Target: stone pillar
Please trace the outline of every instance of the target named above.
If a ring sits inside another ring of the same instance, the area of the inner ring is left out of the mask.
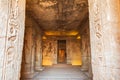
[[[89,67],[89,61],[90,55],[89,57],[90,53],[88,51],[88,46],[89,48],[88,43],[89,43],[88,40],[88,35],[83,34],[82,33],[81,38],[82,46],[81,44],[82,48],[81,50],[82,52],[82,63],[81,70],[84,71],[88,71]]]
[[[23,45],[24,31],[25,12],[25,0],[0,0],[0,80],[19,80],[20,76],[21,61]]]
[[[85,71],[89,74],[87,74],[91,79],[92,77],[92,72],[91,59],[91,53],[90,49],[91,51],[90,44],[90,34],[89,25],[88,24],[90,23],[87,23],[86,27],[85,25],[81,32],[81,45],[82,59],[82,63],[81,70],[83,71]]]
[[[91,61],[91,57],[90,56],[89,64],[88,75],[88,76],[91,80],[93,78],[92,67]]]
[[[36,42],[35,38],[36,32],[35,34],[34,24],[31,29],[32,29],[31,32],[32,30],[31,34],[32,33],[30,40],[31,38],[31,46],[30,44],[31,48],[30,50],[31,52],[31,56],[30,61],[31,59],[31,65],[30,65],[32,76],[34,76],[35,72],[35,67],[34,69],[35,63],[35,56],[36,52],[35,48],[36,50],[35,40]],[[29,40],[28,38],[27,41]],[[28,35],[29,35],[29,34],[28,33]],[[26,53],[26,55],[27,55],[27,54]],[[26,57],[27,59],[27,56]]]
[[[91,44],[92,64],[93,76],[93,80],[120,80],[120,47],[120,1],[118,0],[88,0],[89,2],[90,21],[90,28]]]
[[[26,26],[25,33],[24,46],[23,55],[22,64],[21,77],[24,78],[33,77],[34,73],[34,64],[35,50],[35,43],[34,39],[35,41],[34,35],[35,37],[35,33],[34,30],[32,26]]]
[[[89,34],[90,36],[89,32],[89,28],[88,21],[84,24],[86,24],[82,30],[81,33],[81,45],[82,59],[82,65],[81,70],[84,71],[89,71],[90,61],[90,53],[91,55],[90,50],[90,41]]]
[[[37,26],[36,33],[36,39],[35,37],[36,41],[35,40],[36,44],[36,48],[35,59],[35,70],[37,71],[41,71],[43,69],[42,66],[42,35],[41,31]]]

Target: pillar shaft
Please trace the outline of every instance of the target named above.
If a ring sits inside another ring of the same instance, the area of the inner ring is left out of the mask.
[[[81,31],[81,44],[82,58],[82,65],[81,70],[85,71],[89,71],[91,64],[89,63],[91,63],[90,59],[91,61],[91,57],[90,46],[90,36],[89,25],[88,24],[90,23],[85,23],[87,24],[83,29],[83,31]]]
[[[1,24],[0,29],[0,80],[19,80],[20,76],[21,61],[23,45],[24,30],[25,12],[25,0],[0,0],[0,26]]]
[[[36,44],[36,48],[35,61],[35,70],[38,71],[42,70],[42,37],[40,29],[36,29],[37,34],[36,35],[36,42],[35,40]]]
[[[34,77],[37,73],[36,70],[40,70],[42,65],[41,61],[42,63],[41,56],[42,56],[41,49],[42,48],[41,43],[42,39],[41,41],[41,31],[38,25],[32,18],[29,14],[25,13],[27,14],[26,17],[26,25],[25,29],[26,27],[25,32],[24,46],[23,55],[22,68],[21,72],[22,72],[21,76],[22,74],[21,78],[30,78]]]
[[[82,65],[81,70],[86,71],[88,71],[89,65],[88,67],[89,63],[89,56],[90,58],[89,54],[91,53],[88,53],[88,39],[87,41],[88,36],[86,35],[82,35],[81,38],[82,46],[81,44],[82,48],[82,51],[81,49],[82,53]]]
[[[22,71],[21,69],[22,75],[21,73],[22,76],[20,77],[30,77],[27,75],[34,74],[34,65],[35,59],[34,61],[35,57],[35,42],[34,35],[35,37],[35,32],[32,26],[26,26],[25,33],[24,46],[23,54],[22,65]]]
[[[120,61],[120,13],[120,1],[118,0],[88,0],[89,2],[90,21],[90,22],[91,46],[92,62],[93,76],[93,80],[118,80],[120,79],[119,74],[120,76],[120,67],[119,63]]]

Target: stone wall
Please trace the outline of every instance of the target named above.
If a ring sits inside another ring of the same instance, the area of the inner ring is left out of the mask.
[[[0,29],[0,43],[1,41],[0,46],[0,80],[19,80],[20,76],[21,60],[23,45],[24,29],[25,13],[25,0],[0,0],[0,26],[1,24]]]
[[[82,65],[81,55],[80,44],[80,40],[78,39],[79,40],[72,38],[74,39],[68,39],[67,42],[67,46],[66,44],[67,48],[67,62],[68,64],[77,65]]]
[[[47,40],[43,40],[43,65],[48,65],[57,64],[57,40],[53,39],[45,39]]]
[[[67,60],[67,64],[77,65],[81,65],[82,63],[81,64],[81,59],[80,44],[80,40],[78,40],[73,38],[70,38],[66,39],[66,46]],[[57,49],[58,51],[57,46],[57,38],[53,39],[49,39],[43,40],[43,65],[48,65],[57,64],[57,54],[58,52]],[[74,45],[74,49],[73,47]]]

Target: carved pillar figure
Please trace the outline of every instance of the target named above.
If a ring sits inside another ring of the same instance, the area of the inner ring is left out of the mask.
[[[22,78],[27,77],[32,77],[34,74],[34,64],[35,50],[35,36],[34,38],[35,34],[34,30],[32,26],[26,26],[25,33],[24,46],[23,54],[22,65],[21,76]]]
[[[35,60],[35,70],[37,71],[41,71],[43,69],[42,66],[42,35],[40,30],[38,26],[36,29],[36,35],[35,40],[36,38],[35,44],[36,42],[36,47]]]
[[[84,26],[83,30],[81,32],[81,45],[82,59],[82,64],[81,69],[82,71],[86,71],[90,74],[88,75],[91,79],[92,77],[92,72],[91,59],[91,53],[90,48],[91,50],[90,45],[90,33],[89,26],[87,25],[85,26]],[[88,24],[88,23],[87,22],[87,24]]]
[[[120,80],[120,47],[120,1],[118,0],[88,0],[89,2],[90,21],[90,22],[91,46],[92,62],[93,76],[93,80]]]
[[[88,43],[89,43],[87,37],[88,39],[88,35],[83,35],[85,34],[81,35],[81,39],[82,45],[81,44],[82,48],[81,50],[82,52],[82,65],[81,70],[84,71],[88,71],[89,67],[89,60],[90,56],[89,55],[90,53],[88,51],[88,46],[89,48]]]
[[[20,76],[21,61],[23,45],[24,30],[25,12],[25,0],[0,0],[0,80],[19,80]]]
[[[35,76],[37,72],[35,71],[39,71],[42,70],[42,51],[41,47],[42,49],[41,41],[42,43],[41,33],[42,33],[39,27],[36,23],[32,18],[30,15],[26,15],[26,25],[25,29],[26,27],[25,32],[24,47],[23,53],[22,68],[21,73],[22,71],[21,78],[31,78]]]
[[[89,26],[88,25],[84,26],[84,27],[81,32],[81,45],[82,59],[82,65],[81,70],[84,71],[88,71],[89,70],[90,56],[90,47],[89,34]],[[85,23],[88,24],[88,22]]]

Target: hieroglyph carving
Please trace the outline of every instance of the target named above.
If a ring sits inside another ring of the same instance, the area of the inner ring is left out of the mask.
[[[94,26],[95,36],[96,40],[95,38],[96,41],[95,42],[96,48],[95,46],[96,50],[95,48],[95,54],[97,54],[97,59],[98,57],[97,61],[98,59],[99,63],[101,63],[103,55],[102,52],[103,54],[103,48],[104,50],[103,45],[103,37],[102,32],[103,34],[102,30],[103,32],[101,24],[101,17],[100,13],[101,15],[100,10],[100,6],[99,8],[100,4],[98,2],[100,1],[94,0],[96,1],[94,7]]]
[[[8,11],[9,9],[8,13],[9,11],[8,16],[8,23],[7,30],[6,45],[5,53],[4,62],[4,67],[2,75],[3,74],[2,80],[19,80],[18,77],[19,79],[20,64],[21,58],[21,54],[17,54],[20,52],[18,52],[18,48],[16,47],[18,47],[19,35],[19,30],[20,26],[18,22],[18,9],[19,11],[18,5],[18,1],[20,0],[9,0],[8,5]]]

